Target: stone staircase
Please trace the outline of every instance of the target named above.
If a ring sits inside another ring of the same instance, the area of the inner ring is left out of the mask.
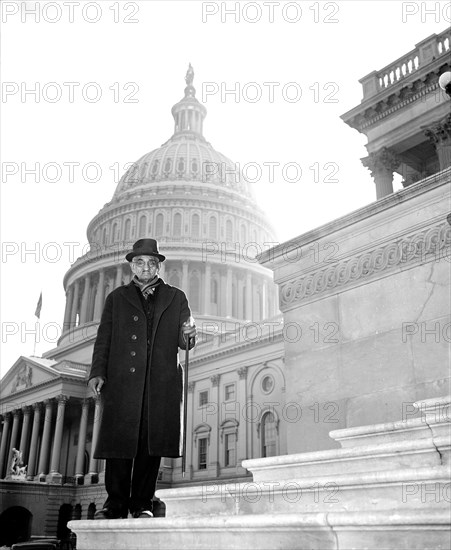
[[[333,431],[329,435],[341,444],[342,448],[330,450],[244,461],[243,466],[253,473],[253,481],[245,483],[209,484],[157,491],[157,495],[166,505],[166,517],[146,520],[73,521],[68,525],[77,535],[78,550],[159,549],[296,549],[340,550],[357,549],[451,549],[451,467],[450,460],[451,426],[450,396],[415,404],[422,416],[403,421]]]

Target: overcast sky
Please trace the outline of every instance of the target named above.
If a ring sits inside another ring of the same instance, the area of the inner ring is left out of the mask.
[[[2,89],[1,292],[2,334],[1,375],[21,356],[33,354],[36,303],[42,290],[43,300],[36,355],[54,347],[57,336],[55,324],[62,325],[65,301],[62,278],[72,262],[84,252],[87,224],[111,198],[126,164],[163,144],[173,133],[172,105],[182,99],[188,62],[193,64],[198,98],[208,109],[203,132],[214,148],[248,169],[260,205],[266,210],[281,242],[376,200],[374,183],[359,159],[366,155],[366,138],[346,125],[339,116],[360,103],[363,94],[358,79],[396,60],[429,35],[443,31],[449,24],[448,2],[352,1],[322,2],[240,2],[234,15],[235,2],[176,1],[79,2],[2,2]],[[274,182],[269,182],[269,169],[262,163],[280,163],[274,170]],[[438,3],[441,9],[431,14],[427,11]],[[261,174],[250,168],[261,165]],[[235,88],[237,95],[224,93]]]

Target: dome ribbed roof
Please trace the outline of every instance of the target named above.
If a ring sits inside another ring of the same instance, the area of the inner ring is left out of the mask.
[[[119,199],[123,195],[139,189],[142,191],[151,184],[155,182],[194,182],[224,186],[248,197],[254,196],[250,185],[241,172],[238,165],[216,150],[205,139],[202,132],[206,109],[195,97],[195,89],[192,85],[194,73],[190,64],[186,77],[185,97],[178,103],[173,106],[172,112],[175,122],[175,130],[173,136],[159,148],[144,155],[130,167],[120,180],[113,197],[113,201]]]

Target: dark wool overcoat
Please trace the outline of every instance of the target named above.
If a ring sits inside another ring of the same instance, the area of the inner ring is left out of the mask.
[[[146,372],[148,368],[148,437],[150,454],[154,456],[181,457],[181,426],[183,411],[183,371],[178,359],[178,348],[185,346],[181,333],[181,325],[190,317],[190,310],[184,292],[165,283],[161,280],[155,299],[155,306],[151,334],[147,334],[147,320],[140,297],[133,282],[115,289],[107,296],[93,351],[92,365],[89,378],[99,376],[106,379],[101,391],[102,404],[99,436],[94,454],[94,458],[134,458],[137,452],[141,414],[143,406]]]

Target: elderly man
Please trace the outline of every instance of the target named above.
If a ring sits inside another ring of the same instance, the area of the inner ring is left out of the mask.
[[[153,239],[140,239],[126,256],[134,276],[130,283],[115,289],[106,300],[93,352],[92,366],[88,383],[94,394],[101,395],[103,408],[98,441],[94,454],[95,458],[106,459],[105,484],[108,497],[103,508],[96,513],[95,519],[127,518],[129,510],[133,517],[152,517],[152,503],[161,457],[179,457],[181,453],[181,412],[183,408],[183,374],[178,359],[178,348],[185,348],[187,338],[191,349],[195,345],[196,330],[184,292],[167,284],[158,277],[160,265],[166,258],[159,253],[157,241]]]

